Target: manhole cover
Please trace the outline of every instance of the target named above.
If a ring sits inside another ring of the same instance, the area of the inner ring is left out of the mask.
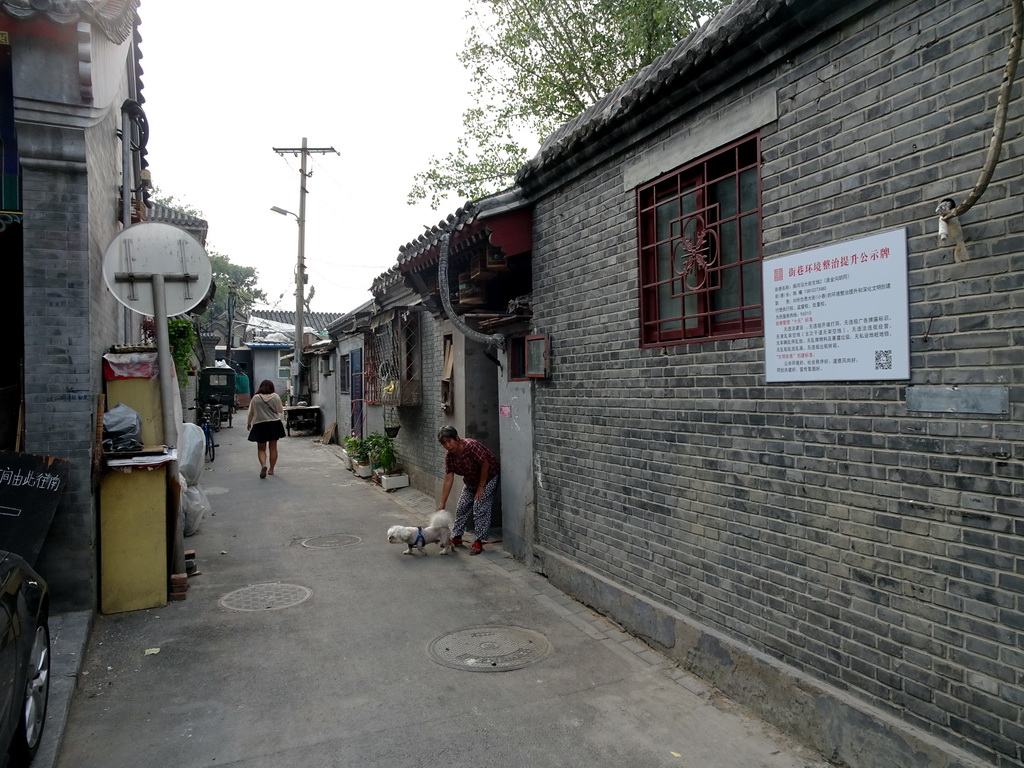
[[[486,672],[508,671],[521,668],[542,660],[551,653],[551,645],[541,634],[523,628],[508,626],[470,628],[446,634],[432,641],[428,647],[428,656],[437,663],[457,669]]]
[[[293,584],[273,583],[251,585],[234,591],[222,597],[219,602],[221,606],[231,610],[244,611],[260,611],[280,609],[289,607],[302,603],[312,595],[312,591],[305,587]]]
[[[361,539],[357,536],[339,533],[330,535],[310,538],[303,540],[301,543],[303,547],[317,549],[338,548],[355,544],[361,542]]]

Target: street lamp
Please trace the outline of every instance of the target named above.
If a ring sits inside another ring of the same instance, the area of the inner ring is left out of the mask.
[[[296,301],[294,347],[294,369],[295,373],[293,379],[291,405],[297,404],[300,390],[301,370],[302,337],[304,328],[303,315],[305,272],[304,268],[305,204],[304,183],[300,200],[300,213],[296,214],[280,207],[272,206],[271,211],[283,215],[290,215],[295,217],[298,225],[298,251],[296,277]]]

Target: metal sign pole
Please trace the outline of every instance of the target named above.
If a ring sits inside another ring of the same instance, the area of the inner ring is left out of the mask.
[[[177,440],[177,425],[174,416],[174,379],[167,320],[165,285],[164,275],[155,273],[151,277],[156,332],[158,372],[163,420],[164,441],[168,448],[176,448]],[[186,573],[184,538],[179,495],[178,499],[172,498],[171,503],[174,513],[174,539],[172,543],[172,575]],[[169,465],[171,488],[178,488],[179,462],[175,458]]]
[[[169,447],[176,447],[177,439],[177,431],[174,415],[174,378],[171,374],[174,369],[170,349],[169,334],[167,324],[165,287],[164,276],[160,274],[153,274],[151,279],[153,296],[157,349],[161,402],[163,413],[164,442]]]

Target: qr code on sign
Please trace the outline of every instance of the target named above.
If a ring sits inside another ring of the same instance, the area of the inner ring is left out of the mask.
[[[892,370],[892,350],[875,350],[875,370]]]

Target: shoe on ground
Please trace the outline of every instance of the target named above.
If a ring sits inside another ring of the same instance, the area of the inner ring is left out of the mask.
[[[463,545],[463,539],[460,537],[451,537],[451,547],[458,547]]]
[[[483,542],[477,540],[473,542],[470,552],[471,555],[476,555],[480,554],[483,550]]]
[[[268,470],[269,469],[266,466],[262,467],[261,466],[260,477],[262,479],[266,478]]]

